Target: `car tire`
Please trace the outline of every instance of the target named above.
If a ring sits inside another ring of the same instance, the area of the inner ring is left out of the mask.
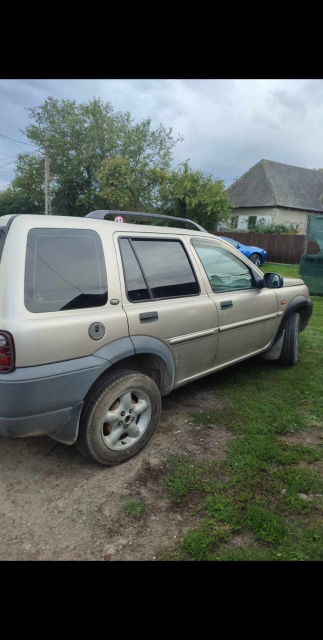
[[[158,425],[161,412],[161,397],[159,389],[153,380],[146,375],[133,371],[126,370],[116,372],[101,379],[96,383],[85,401],[81,415],[79,433],[76,447],[84,456],[102,465],[111,466],[125,462],[137,454],[149,441]]]
[[[285,331],[281,353],[278,361],[282,364],[287,366],[296,365],[298,358],[298,349],[300,326],[300,315],[296,311],[291,317],[288,321],[286,326]]]
[[[255,266],[259,267],[261,263],[261,258],[259,254],[258,253],[254,253],[250,255],[249,260],[251,260]]]

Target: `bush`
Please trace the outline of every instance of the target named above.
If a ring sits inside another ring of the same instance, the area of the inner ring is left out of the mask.
[[[282,234],[297,235],[300,225],[296,224],[285,225],[281,224],[267,224],[265,218],[261,218],[253,227],[249,229],[250,232],[259,233]]]

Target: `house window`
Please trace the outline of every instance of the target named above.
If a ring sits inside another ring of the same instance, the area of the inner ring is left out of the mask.
[[[257,216],[249,216],[248,219],[248,229],[251,230],[254,228],[255,228],[257,220]]]
[[[231,217],[231,228],[236,229],[237,229],[238,225],[238,221],[239,219],[238,215],[235,215]]]

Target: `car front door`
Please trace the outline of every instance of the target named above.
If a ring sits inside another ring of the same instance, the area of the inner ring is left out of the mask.
[[[123,304],[128,320],[130,337],[137,336],[149,336],[162,341],[172,352],[175,364],[175,384],[211,368],[215,357],[218,339],[218,322],[215,306],[207,292],[203,279],[193,266],[184,237],[167,234],[139,233],[129,235],[120,233],[115,234],[116,247],[120,266]]]
[[[282,312],[278,310],[277,296],[273,290],[266,288],[259,288],[247,260],[243,258],[235,251],[225,247],[219,241],[203,238],[192,238],[191,242],[203,266],[208,281],[209,293],[216,305],[219,322],[219,343],[213,366],[215,367],[254,355],[269,346],[278,328]]]

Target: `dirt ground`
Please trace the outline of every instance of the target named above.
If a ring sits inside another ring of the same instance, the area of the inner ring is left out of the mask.
[[[109,468],[100,467],[82,458],[76,449],[43,437],[15,440],[0,438],[0,560],[154,560],[158,551],[172,546],[200,517],[195,505],[201,500],[191,495],[180,506],[167,494],[163,464],[167,457],[173,454],[183,454],[198,459],[224,459],[231,433],[227,430],[213,425],[201,425],[194,423],[191,414],[201,410],[216,410],[216,376],[210,376],[174,392],[163,400],[163,410],[160,425],[148,446],[138,455],[123,465]],[[125,513],[124,504],[127,499],[139,500],[147,505],[141,520],[134,520]]]

